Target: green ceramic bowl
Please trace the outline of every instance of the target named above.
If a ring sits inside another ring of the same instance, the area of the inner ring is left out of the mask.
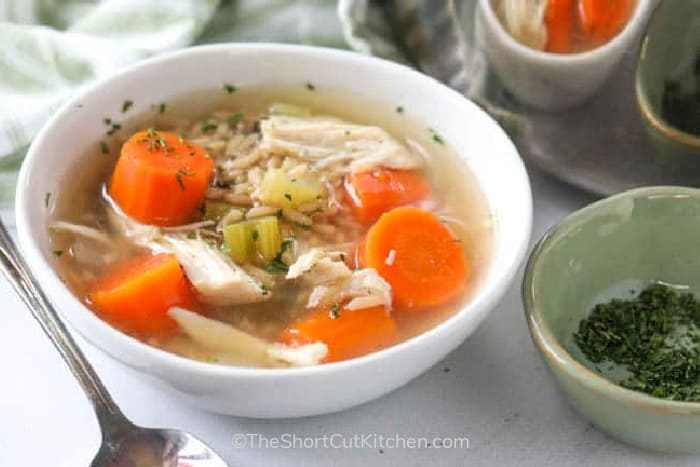
[[[594,203],[572,214],[545,235],[531,255],[526,270],[522,289],[525,312],[532,337],[559,386],[575,410],[615,438],[643,448],[667,452],[700,453],[700,403],[677,402],[659,399],[615,385],[616,377],[621,374],[620,368],[612,368],[601,374],[582,354],[573,340],[573,334],[595,304],[615,298],[629,298],[631,289],[638,291],[652,280],[688,286],[690,291],[700,296],[700,190],[681,187],[648,187],[629,191]]]

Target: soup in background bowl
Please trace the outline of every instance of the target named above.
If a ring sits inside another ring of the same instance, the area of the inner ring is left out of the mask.
[[[401,66],[344,52],[302,47],[267,45],[229,45],[196,48],[147,61],[95,86],[65,106],[39,134],[22,169],[17,200],[18,228],[23,251],[46,291],[72,325],[105,352],[157,378],[200,407],[224,413],[260,417],[300,416],[339,410],[376,397],[403,384],[437,362],[475,329],[505,290],[524,254],[531,226],[531,196],[522,163],[509,140],[490,118],[462,97],[433,80]]]

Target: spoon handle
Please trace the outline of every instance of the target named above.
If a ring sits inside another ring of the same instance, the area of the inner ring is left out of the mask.
[[[128,422],[68,331],[55,310],[49,302],[29,270],[8,233],[4,224],[0,219],[0,270],[26,305],[59,352],[80,384],[93,405],[101,426],[113,425],[115,421]]]

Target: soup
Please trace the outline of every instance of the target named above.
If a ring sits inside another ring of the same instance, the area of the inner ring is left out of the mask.
[[[193,359],[224,364],[269,367],[311,365],[349,359],[389,347],[430,329],[459,311],[476,291],[488,265],[492,220],[476,181],[439,133],[410,118],[410,110],[308,85],[295,88],[236,88],[196,93],[171,102],[154,104],[148,114],[129,117],[130,102],[126,101],[120,118],[130,117],[124,122],[105,117],[106,138],[81,159],[54,197],[50,241],[59,274],[69,287],[94,313],[114,327],[150,345]]]
[[[523,44],[534,49],[555,53],[577,53],[592,50],[606,43],[622,31],[629,20],[635,7],[635,0],[491,0],[498,18],[508,32],[517,40]]]

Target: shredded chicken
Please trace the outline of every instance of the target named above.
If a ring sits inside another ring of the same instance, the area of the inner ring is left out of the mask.
[[[341,293],[344,299],[353,298],[343,308],[353,310],[383,305],[387,311],[390,311],[392,306],[391,287],[377,272],[376,269],[366,268],[353,271],[352,277],[344,285]]]
[[[544,23],[544,17],[547,4],[547,0],[496,0],[494,3],[496,13],[504,27],[517,41],[529,47],[539,50],[544,50],[547,40],[547,30]]]
[[[199,296],[202,302],[214,305],[221,306],[254,303],[268,300],[271,294],[262,284],[247,273],[216,248],[212,247],[203,240],[199,238],[190,239],[182,235],[167,235],[161,237],[151,245],[151,249],[175,254],[178,260]]]
[[[379,166],[397,169],[417,169],[422,167],[424,162],[421,156],[409,150],[384,130],[375,126],[354,124],[330,117],[298,117],[286,115],[273,115],[261,121],[260,127],[262,135],[261,148],[276,154],[292,156],[315,164],[317,168],[327,167],[340,162],[351,172],[360,172],[370,170]]]
[[[189,337],[203,347],[219,352],[229,353],[234,356],[244,358],[252,362],[262,364],[304,366],[316,365],[324,359],[328,352],[327,346],[320,342],[297,346],[289,346],[278,343],[271,343],[246,333],[228,324],[214,320],[182,308],[171,308],[168,313],[180,326]]]
[[[313,248],[306,253],[300,256],[295,263],[291,265],[286,278],[293,279],[302,277],[314,286],[306,305],[311,308],[351,299],[343,308],[350,310],[362,309],[377,306],[384,306],[387,311],[391,310],[392,302],[390,285],[377,274],[376,270],[367,268],[351,271],[343,261],[332,259],[332,253],[318,248]]]
[[[353,274],[343,261],[336,261],[331,258],[332,253],[318,248],[313,248],[303,254],[290,266],[285,279],[294,279],[308,273],[305,278],[313,284],[322,284],[347,279]]]
[[[221,306],[261,302],[269,299],[271,295],[259,280],[252,277],[244,270],[215,248],[199,237],[189,238],[181,234],[175,235],[165,235],[159,227],[142,224],[127,216],[116,206],[112,205],[108,211],[111,226],[138,246],[157,252],[175,254],[202,301],[209,304]]]

